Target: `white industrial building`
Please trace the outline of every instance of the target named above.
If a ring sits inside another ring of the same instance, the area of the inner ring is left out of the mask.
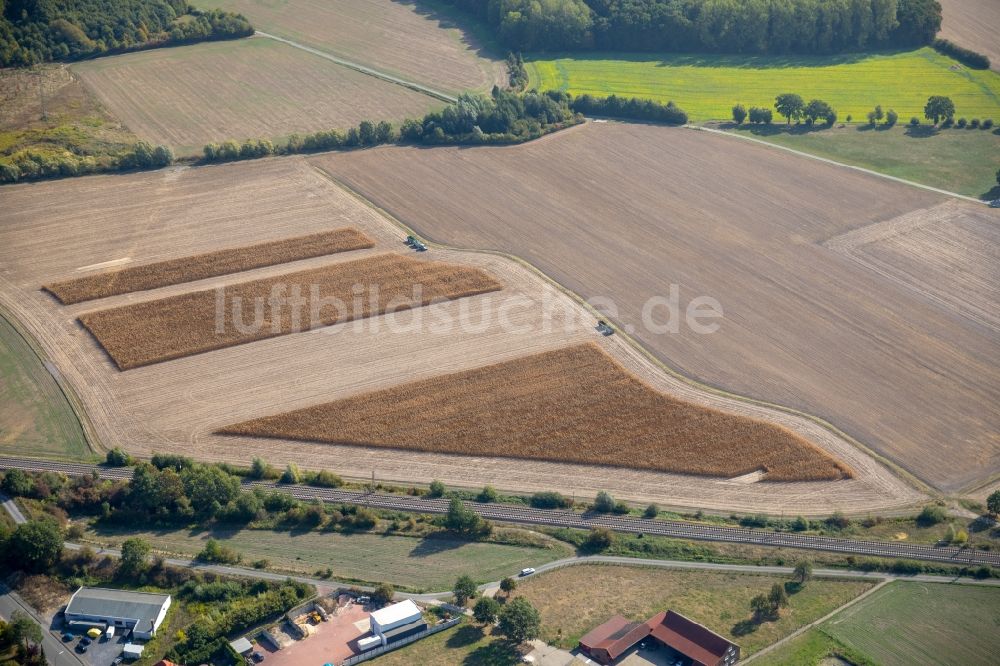
[[[65,610],[65,622],[92,625],[101,624],[132,631],[134,639],[151,639],[163,621],[171,603],[171,595],[144,593],[111,589],[81,587],[72,596]]]
[[[370,613],[370,624],[372,635],[358,640],[358,646],[362,651],[370,649],[379,645],[384,646],[425,630],[428,626],[423,618],[421,609],[411,600],[406,600]]]

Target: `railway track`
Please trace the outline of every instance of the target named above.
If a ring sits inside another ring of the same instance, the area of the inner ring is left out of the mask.
[[[465,502],[468,507],[484,518],[498,522],[584,529],[600,527],[623,533],[643,534],[695,540],[814,550],[853,555],[918,560],[969,566],[986,565],[1000,568],[1000,553],[953,546],[935,546],[895,542],[879,542],[731,527],[588,513],[583,514],[565,510],[551,510],[511,505]],[[327,503],[355,505],[387,510],[443,515],[448,509],[449,500],[302,486],[287,486],[268,481],[244,480],[243,487],[280,491],[301,500],[319,499]],[[0,469],[21,469],[27,471],[52,471],[74,476],[82,476],[96,473],[103,479],[128,480],[132,475],[132,468],[112,468],[92,465],[0,457]]]

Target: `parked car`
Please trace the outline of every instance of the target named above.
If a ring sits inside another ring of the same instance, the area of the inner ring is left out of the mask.
[[[82,653],[86,653],[88,649],[88,644],[86,644],[81,641],[76,647],[76,651],[82,654]]]
[[[124,657],[120,656],[114,659],[112,663],[112,666],[120,666],[124,661]]]
[[[535,573],[536,569],[530,567],[529,568],[525,568],[520,571],[520,576],[527,576]]]
[[[73,640],[74,640],[75,636],[73,633],[68,632],[64,632],[61,637],[64,642],[69,642]]]
[[[90,645],[92,643],[92,639],[86,636],[81,638],[80,644],[86,646]]]
[[[252,658],[255,663],[259,663],[265,660],[264,654],[258,651],[252,652]]]

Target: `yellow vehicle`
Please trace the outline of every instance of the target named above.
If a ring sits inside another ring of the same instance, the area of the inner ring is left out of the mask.
[[[98,639],[103,633],[99,628],[93,627],[86,632],[88,637],[92,639]]]

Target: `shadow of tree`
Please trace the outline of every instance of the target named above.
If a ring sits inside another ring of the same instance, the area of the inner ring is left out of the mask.
[[[991,201],[996,199],[1000,199],[1000,185],[998,185],[985,192],[979,197],[982,199]]]
[[[446,641],[446,646],[450,648],[459,648],[471,645],[483,639],[484,635],[483,631],[480,627],[469,624],[464,624],[457,629]]]
[[[906,130],[905,135],[915,138],[926,138],[936,136],[939,132],[938,128],[928,125],[913,126],[909,125]]]
[[[464,13],[456,7],[450,7],[434,0],[391,0],[395,3],[411,7],[415,13],[425,18],[436,21],[439,27],[443,29],[455,29],[459,31],[461,43],[472,51],[478,56],[485,59],[501,59],[505,57],[508,50],[500,46],[485,24],[478,21],[474,16]]]
[[[731,632],[734,636],[744,636],[756,631],[758,627],[758,623],[751,619],[743,619],[738,622],[732,627]]]
[[[503,640],[495,640],[474,650],[462,661],[464,666],[512,666],[521,662],[521,656],[515,645]]]
[[[451,538],[447,538],[432,536],[428,536],[419,540],[417,544],[409,553],[409,557],[425,557],[461,548],[467,542]]]

